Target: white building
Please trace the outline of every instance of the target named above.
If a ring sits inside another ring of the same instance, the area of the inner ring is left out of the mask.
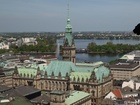
[[[135,89],[136,90],[140,89],[140,80],[137,79],[140,77],[134,77],[129,81],[124,81],[122,85],[122,88],[127,87],[127,86],[131,88],[131,89]]]
[[[1,42],[0,45],[0,49],[9,49],[9,44],[8,43],[6,44],[5,42]]]

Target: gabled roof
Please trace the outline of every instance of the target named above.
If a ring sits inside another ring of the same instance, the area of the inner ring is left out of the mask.
[[[73,65],[75,64],[69,61],[51,61],[51,62],[48,66],[46,70],[47,71],[47,75],[50,76],[51,76],[53,71],[55,77],[56,75],[56,78],[59,74],[60,71],[62,77],[65,77],[67,72],[69,76],[70,72],[77,70],[76,69],[75,65]]]
[[[129,88],[134,89],[134,83],[131,79],[129,82],[125,81],[123,82],[122,87],[122,88],[129,87]]]
[[[118,98],[122,98],[122,94],[120,90],[121,89],[116,89],[112,90],[113,94]]]
[[[133,93],[133,89],[131,87],[127,86],[125,88],[124,86],[121,90],[121,91],[124,95],[124,92],[126,94]],[[135,92],[134,91],[134,93],[135,93]]]

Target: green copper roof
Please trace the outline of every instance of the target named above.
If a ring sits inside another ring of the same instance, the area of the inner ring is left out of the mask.
[[[94,70],[96,77],[96,81],[97,79],[99,83],[101,83],[103,78],[103,77],[107,77],[110,73],[110,70],[107,68],[103,66],[101,66],[94,69]]]
[[[62,77],[65,77],[67,72],[68,74],[73,71],[75,71],[75,69],[76,69],[74,64],[72,62],[68,61],[53,61],[48,65],[47,70],[47,75],[50,76],[51,76],[53,71],[54,75],[54,76],[58,76],[59,72],[60,72]]]
[[[75,64],[69,61],[52,61],[48,66],[46,70],[47,71],[47,75],[50,76],[52,75],[52,71],[53,72],[55,77],[59,77],[58,76],[60,72],[62,77],[63,77],[67,76],[66,75],[67,72],[69,76],[70,74],[70,78],[73,80],[75,77],[75,80],[81,82],[79,81],[84,81],[82,80],[83,78],[85,82],[87,78],[88,79],[89,79],[92,72],[93,70],[95,73],[96,79],[100,84],[102,81],[103,76],[106,77],[110,74],[110,70],[104,66],[101,65],[97,67],[92,65],[92,67],[90,64],[90,67],[85,64],[82,66],[75,67],[77,66],[73,65]]]
[[[66,32],[68,28],[69,30],[71,28],[72,30],[72,27],[70,23],[70,18],[67,19]]]
[[[77,67],[76,65],[76,72],[92,72],[93,71],[93,67]]]
[[[82,66],[91,67],[95,66],[93,67],[98,66],[105,64],[101,61],[93,63],[76,63],[76,66]]]
[[[71,72],[70,75],[70,79],[73,81],[75,77],[75,81],[78,82],[86,82],[87,78],[89,80],[91,73],[92,72]]]
[[[90,94],[82,91],[72,91],[74,92],[70,93],[70,96],[66,98],[65,102],[66,104],[67,105],[71,105],[76,102],[79,101],[84,98],[90,96]]]
[[[67,42],[69,46],[72,46],[73,38],[72,34],[71,36],[70,33],[66,33],[65,35],[64,42],[65,44]]]
[[[37,69],[29,68],[18,68],[18,72],[20,76],[21,74],[21,77],[27,77],[32,78],[37,75]]]
[[[64,44],[67,43],[68,43],[69,46],[72,46],[73,39],[72,32],[72,27],[70,23],[70,19],[68,17],[67,22],[67,24],[65,29],[65,33]]]
[[[45,64],[38,64],[34,63],[32,64],[31,65],[31,66],[27,68],[26,67],[18,68],[18,71],[21,76],[24,77],[24,74],[26,78],[27,76],[30,77],[32,76],[32,78],[37,75],[37,72],[38,66],[41,71],[41,74],[44,75],[47,68],[47,65]]]

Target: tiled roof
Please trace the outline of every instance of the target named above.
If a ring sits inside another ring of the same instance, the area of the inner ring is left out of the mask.
[[[113,94],[118,98],[122,98],[122,94],[120,90],[119,89],[116,89],[112,90]]]

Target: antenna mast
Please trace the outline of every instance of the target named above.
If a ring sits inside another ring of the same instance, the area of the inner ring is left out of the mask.
[[[68,1],[67,8],[67,13],[69,19],[69,0]]]

